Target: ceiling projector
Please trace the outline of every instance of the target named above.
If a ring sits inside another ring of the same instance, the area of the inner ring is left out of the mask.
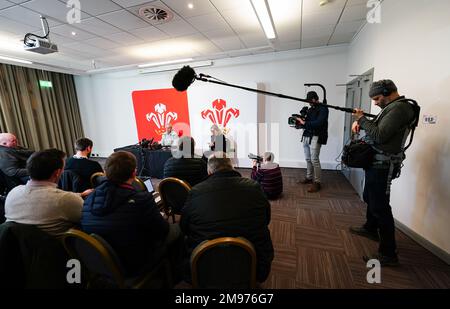
[[[56,52],[58,52],[58,48],[56,44],[52,43],[47,40],[38,38],[28,38],[27,43],[24,47],[25,50],[41,54],[48,54]]]
[[[32,33],[27,33],[24,38],[23,43],[24,41],[24,50],[33,52],[41,54],[48,54],[58,52],[58,48],[56,44],[51,43],[49,36],[50,30],[48,23],[45,17],[41,16],[40,18],[44,34],[44,36],[40,36]]]

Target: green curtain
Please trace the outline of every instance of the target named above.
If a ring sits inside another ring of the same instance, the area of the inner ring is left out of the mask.
[[[73,75],[63,74],[4,64],[0,64],[0,132],[8,132],[17,136],[18,142],[21,146],[35,150],[41,150],[51,148],[57,148],[65,151],[68,155],[72,155],[74,151],[73,146],[75,140],[84,136],[78,102]],[[40,88],[39,80],[51,81],[53,86],[49,88]]]

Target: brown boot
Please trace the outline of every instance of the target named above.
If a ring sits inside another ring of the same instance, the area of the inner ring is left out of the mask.
[[[307,192],[312,193],[318,192],[321,188],[321,184],[317,182],[313,182],[311,186],[308,188]]]
[[[305,177],[304,179],[301,179],[297,181],[297,184],[312,184],[313,182],[313,180],[311,179],[309,179]]]

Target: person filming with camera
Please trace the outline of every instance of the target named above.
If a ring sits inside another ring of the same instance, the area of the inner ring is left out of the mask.
[[[268,199],[271,200],[277,199],[281,194],[283,190],[283,184],[281,170],[278,164],[273,162],[274,160],[274,154],[270,152],[265,152],[263,157],[255,156],[248,157],[253,158],[253,166],[251,175],[251,179],[257,181],[261,186]]]
[[[310,108],[307,109],[306,120],[301,117],[296,117],[296,119],[304,129],[301,141],[303,144],[304,152],[307,165],[307,173],[305,178],[298,181],[298,183],[305,184],[311,184],[307,191],[311,193],[318,192],[321,188],[321,166],[319,157],[321,148],[322,145],[326,145],[328,136],[328,118],[329,112],[326,106],[315,104],[319,102],[319,97],[315,91],[311,91],[307,93],[306,101],[307,99],[310,103]]]

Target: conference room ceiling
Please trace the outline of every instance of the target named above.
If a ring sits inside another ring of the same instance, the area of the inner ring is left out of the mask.
[[[140,64],[190,58],[197,60],[209,60],[248,55],[349,43],[366,21],[367,9],[367,0],[329,0],[327,4],[320,6],[320,0],[268,0],[277,36],[273,41],[267,39],[249,0],[160,0],[156,1],[128,0],[81,0],[81,23],[68,24],[67,17],[70,8],[65,5],[75,0],[0,0],[0,56],[6,56],[29,60],[38,65],[43,65],[56,69],[60,68],[78,73],[101,71],[110,68],[128,68]],[[39,15],[45,15],[49,23],[51,41],[58,44],[59,53],[43,55],[23,51],[23,37],[28,32],[43,35]],[[173,19],[164,23],[154,22],[138,15],[142,7],[153,7],[164,10]]]

